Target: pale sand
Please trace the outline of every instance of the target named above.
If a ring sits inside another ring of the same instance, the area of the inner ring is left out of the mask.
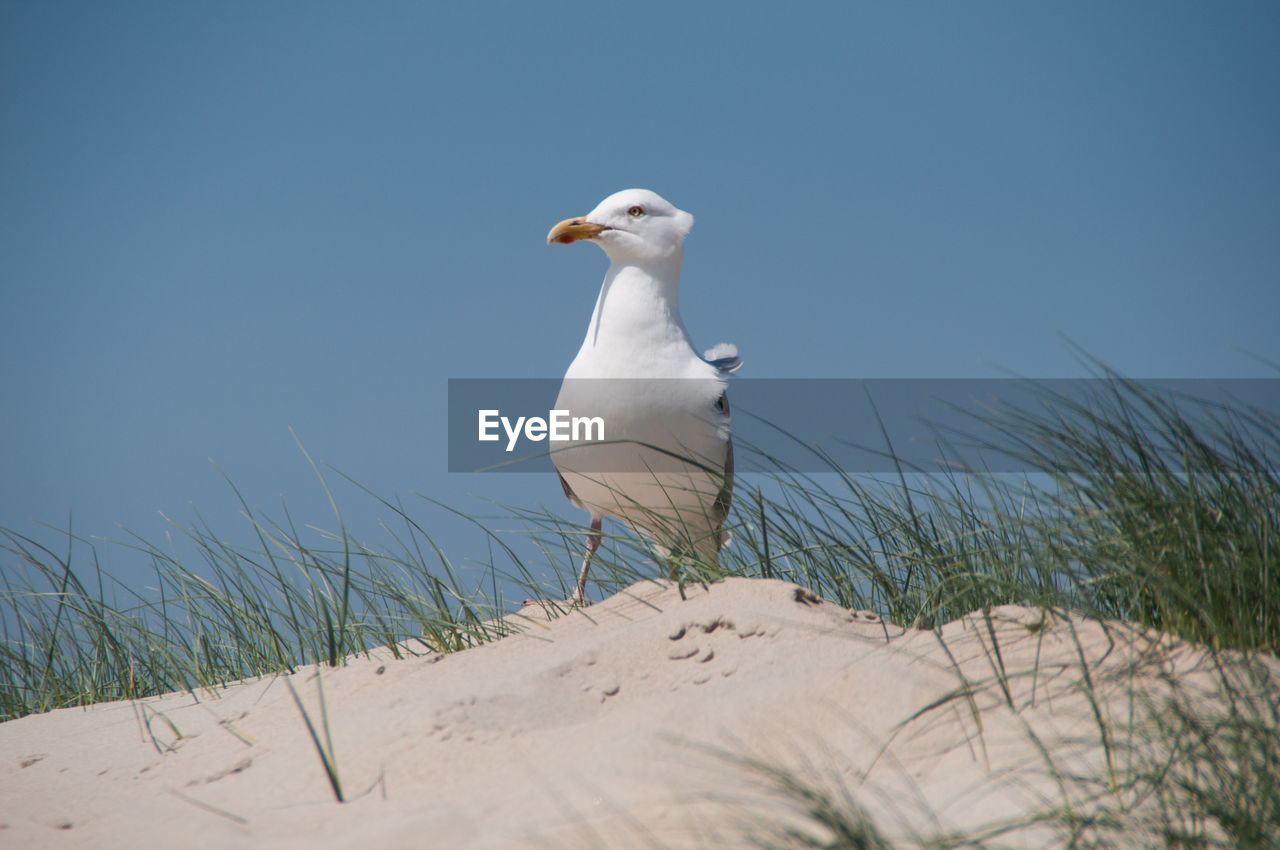
[[[922,834],[1002,822],[1062,800],[1059,786],[1047,773],[1040,745],[1061,765],[1102,777],[1105,764],[1092,702],[1085,698],[1079,659],[1087,658],[1101,710],[1120,723],[1130,712],[1129,692],[1164,694],[1159,673],[1173,673],[1182,689],[1210,688],[1212,677],[1201,652],[1186,645],[1084,620],[1047,620],[1038,610],[1010,607],[964,618],[937,631],[901,631],[869,615],[846,611],[781,581],[733,579],[679,597],[674,587],[647,582],[549,623],[528,622],[524,633],[452,655],[394,660],[386,650],[320,671],[332,738],[348,803],[336,804],[297,707],[280,677],[206,691],[57,711],[0,724],[0,846],[11,847],[733,847],[772,823],[794,823],[797,810],[752,772],[716,750],[791,768],[807,783],[857,799],[891,835]],[[313,717],[319,717],[315,667],[290,678]],[[1050,833],[1030,831],[1009,842],[1037,847]],[[967,684],[972,695],[923,711]],[[1003,665],[1008,696],[995,673]]]

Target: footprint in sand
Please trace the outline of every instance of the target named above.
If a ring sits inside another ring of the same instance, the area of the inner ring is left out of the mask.
[[[688,682],[694,685],[704,685],[716,677],[727,678],[736,672],[738,665],[727,660],[733,653],[733,644],[740,640],[764,634],[764,630],[756,625],[740,629],[732,621],[718,617],[710,621],[686,623],[667,636],[672,643],[667,655],[668,660],[687,663]],[[721,651],[718,661],[717,645]],[[725,641],[732,636],[736,641]]]

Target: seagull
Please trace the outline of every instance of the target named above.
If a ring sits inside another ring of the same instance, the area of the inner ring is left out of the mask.
[[[684,242],[694,218],[650,190],[628,189],[609,196],[587,215],[558,222],[548,234],[547,244],[595,243],[610,260],[581,349],[568,368],[555,407],[576,417],[597,418],[604,424],[599,440],[573,439],[551,454],[567,499],[591,516],[574,602],[584,604],[588,569],[600,543],[603,518],[610,515],[650,538],[661,556],[668,558],[673,580],[679,576],[678,558],[689,558],[709,568],[718,568],[720,547],[729,541],[725,523],[732,496],[733,455],[725,377],[742,366],[736,347],[723,342],[699,356],[678,311],[678,289]]]

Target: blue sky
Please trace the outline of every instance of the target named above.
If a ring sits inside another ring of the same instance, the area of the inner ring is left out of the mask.
[[[48,538],[41,522],[120,540],[127,527],[153,540],[199,513],[226,538],[249,536],[213,458],[254,506],[275,512],[283,498],[299,523],[334,524],[290,427],[311,453],[387,497],[423,494],[466,510],[493,514],[485,499],[573,512],[554,481],[533,475],[448,475],[444,410],[448,377],[558,377],[579,346],[606,262],[599,250],[544,246],[547,228],[623,187],[651,187],[698,219],[687,245],[681,309],[697,344],[738,343],[748,377],[1065,377],[1085,374],[1066,338],[1132,377],[1274,377],[1280,354],[1280,10],[1275,3],[647,4],[225,3],[10,3],[0,7],[0,526]],[[479,539],[425,503],[420,512],[460,562],[487,557]],[[343,509],[356,534],[377,541],[378,506],[351,497]]]

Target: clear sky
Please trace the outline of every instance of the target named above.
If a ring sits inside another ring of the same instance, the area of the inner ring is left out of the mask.
[[[234,497],[208,459],[214,459],[254,506],[275,513],[283,497],[299,524],[334,525],[290,427],[311,453],[387,497],[404,497],[461,562],[488,556],[481,543],[415,492],[476,513],[495,513],[485,500],[554,507],[575,518],[551,476],[447,474],[445,386],[449,377],[558,377],[578,350],[607,260],[592,246],[546,247],[546,230],[621,187],[651,187],[698,219],[687,244],[681,310],[698,345],[735,341],[746,359],[742,377],[1065,377],[1085,374],[1066,339],[1133,377],[1275,377],[1280,342],[1280,6],[1273,2],[662,3],[6,2],[0,7],[0,525],[46,537],[40,522],[119,540],[122,526],[157,540],[167,515],[185,525],[199,512],[223,537],[248,538]],[[350,528],[373,543],[384,512],[360,497],[343,497]]]

